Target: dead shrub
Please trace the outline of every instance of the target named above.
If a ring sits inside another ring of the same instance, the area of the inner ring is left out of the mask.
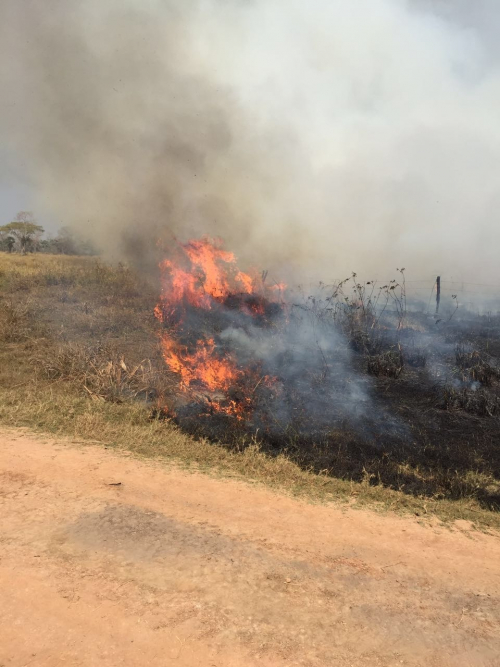
[[[500,378],[500,369],[490,363],[481,352],[474,350],[467,350],[463,345],[459,345],[456,349],[455,356],[457,365],[462,372],[462,381],[467,381],[478,382],[483,385],[487,386],[491,386]]]
[[[368,330],[368,331],[357,328],[346,318],[347,326],[344,327],[343,332],[346,336],[349,342],[351,349],[361,354],[376,355],[380,355],[383,345],[383,341],[377,330]]]
[[[427,361],[427,357],[425,353],[421,351],[417,350],[406,350],[403,355],[405,364],[414,368],[425,368]]]
[[[500,413],[500,398],[493,394],[482,388],[476,389],[468,387],[459,388],[449,387],[445,387],[443,391],[442,402],[442,407],[446,410],[462,410],[475,415],[492,417]]]
[[[404,359],[401,349],[397,350],[390,350],[380,354],[369,356],[367,363],[367,370],[369,374],[376,376],[384,376],[396,379],[401,375],[404,367]]]

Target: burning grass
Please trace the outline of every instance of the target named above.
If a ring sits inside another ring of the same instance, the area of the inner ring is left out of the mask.
[[[213,281],[213,309],[171,302],[164,274],[164,292],[158,306],[157,276],[142,281],[124,266],[113,267],[89,258],[15,257],[0,255],[0,331],[2,338],[0,377],[0,420],[7,425],[19,425],[127,447],[143,455],[164,455],[204,468],[209,466],[319,498],[339,497],[409,509],[419,513],[434,512],[445,518],[465,518],[500,527],[496,512],[500,499],[499,414],[495,405],[497,385],[495,349],[499,327],[489,324],[488,335],[470,335],[474,325],[456,318],[442,336],[422,316],[409,314],[403,306],[385,320],[380,315],[386,301],[405,297],[401,287],[365,285],[362,292],[354,279],[335,287],[322,286],[315,298],[297,295],[285,302],[282,285],[274,290],[262,274],[240,274],[233,261],[222,262],[230,271],[230,282]],[[182,294],[197,299],[204,268],[197,267],[198,276]],[[312,320],[316,336],[314,344],[298,355],[304,347],[303,326],[309,334]],[[468,402],[449,392],[470,393]],[[475,408],[471,397],[483,407]]]

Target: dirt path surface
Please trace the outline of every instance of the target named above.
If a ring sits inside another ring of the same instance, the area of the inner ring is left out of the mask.
[[[1,431],[0,436],[0,666],[198,666],[202,667],[299,665],[469,667],[500,666],[500,538],[478,533],[419,525],[416,521],[364,511],[314,506],[243,483],[187,473],[158,462],[137,460],[103,448],[37,439],[19,432]]]

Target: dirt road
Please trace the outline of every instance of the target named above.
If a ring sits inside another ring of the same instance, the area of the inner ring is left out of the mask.
[[[427,667],[500,666],[500,538],[466,531],[418,525],[417,521],[363,511],[311,505],[239,482],[187,473],[158,462],[141,461],[102,448],[36,439],[21,433],[1,431],[0,436],[0,663],[3,667],[40,666],[182,666],[199,667],[309,665],[362,666],[423,665]]]

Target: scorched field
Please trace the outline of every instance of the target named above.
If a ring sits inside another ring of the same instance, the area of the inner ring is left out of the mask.
[[[403,268],[390,283],[360,282],[357,276],[307,289],[271,280],[261,269],[241,270],[234,255],[221,242],[204,238],[170,248],[156,273],[140,274],[129,267],[90,257],[0,254],[0,421],[7,426],[20,426],[125,448],[147,457],[165,457],[225,475],[241,476],[320,500],[335,500],[383,507],[450,520],[465,518],[485,527],[499,527],[500,483],[500,317],[493,313],[473,314],[452,304],[443,306],[438,317],[408,299]]]

